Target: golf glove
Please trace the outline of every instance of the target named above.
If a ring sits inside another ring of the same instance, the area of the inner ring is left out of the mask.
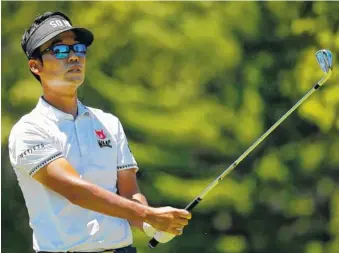
[[[176,236],[173,234],[161,231],[158,231],[149,224],[145,222],[143,224],[143,229],[144,233],[149,237],[152,238],[154,237],[158,242],[162,243],[166,243],[173,239]]]
[[[146,235],[151,238],[153,238],[155,235],[157,231],[155,228],[154,228],[149,224],[145,222],[143,224],[143,230]]]
[[[172,240],[176,235],[169,233],[161,231],[157,231],[155,234],[154,238],[160,243],[166,243]]]

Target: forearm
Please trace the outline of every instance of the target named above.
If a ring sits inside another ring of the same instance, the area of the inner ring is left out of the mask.
[[[135,202],[139,203],[143,205],[148,206],[148,203],[146,197],[142,194],[138,192],[138,193],[133,194],[131,197],[125,196]],[[141,220],[128,220],[131,225],[131,226],[139,228],[142,232],[143,230],[143,221]]]
[[[138,192],[138,193],[133,194],[131,200],[132,200],[141,204],[144,205],[148,206],[148,203],[146,198],[142,193]]]
[[[141,223],[146,220],[148,215],[150,211],[143,202],[142,198],[136,196],[136,199],[140,200],[139,203],[120,196],[95,185],[90,183],[83,183],[80,185],[76,186],[73,192],[76,192],[70,200],[74,204],[90,210],[105,214],[111,216],[122,218],[126,219],[130,221]]]

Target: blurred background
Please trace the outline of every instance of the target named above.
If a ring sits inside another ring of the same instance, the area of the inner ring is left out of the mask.
[[[70,17],[74,25],[87,27],[95,33],[95,40],[88,53],[86,81],[79,91],[79,99],[86,105],[103,109],[119,117],[125,129],[132,150],[140,166],[139,181],[142,190],[154,206],[171,205],[183,208],[255,141],[267,129],[311,88],[323,75],[314,55],[317,50],[324,48],[332,50],[336,70],[339,47],[339,2],[333,2],[67,2],[2,2],[1,56],[2,127],[1,131],[2,215],[2,251],[8,253],[32,253],[32,234],[24,201],[8,156],[8,135],[12,126],[23,115],[33,109],[41,93],[40,85],[29,72],[26,58],[20,46],[21,36],[37,16],[47,11],[62,11]],[[193,219],[182,236],[153,250],[147,248],[148,238],[142,233],[134,229],[135,243],[140,253],[152,252],[177,253],[339,253],[339,79],[335,71],[332,78],[277,129],[227,177],[203,201],[193,212]]]

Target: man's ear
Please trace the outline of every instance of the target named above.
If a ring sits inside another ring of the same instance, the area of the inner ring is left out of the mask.
[[[36,59],[30,59],[28,62],[29,67],[32,72],[37,75],[41,75],[40,74],[42,70],[42,64],[40,60]]]

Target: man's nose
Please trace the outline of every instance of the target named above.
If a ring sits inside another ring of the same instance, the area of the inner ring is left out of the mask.
[[[68,60],[70,62],[78,62],[79,60],[79,56],[72,50],[70,50]]]

